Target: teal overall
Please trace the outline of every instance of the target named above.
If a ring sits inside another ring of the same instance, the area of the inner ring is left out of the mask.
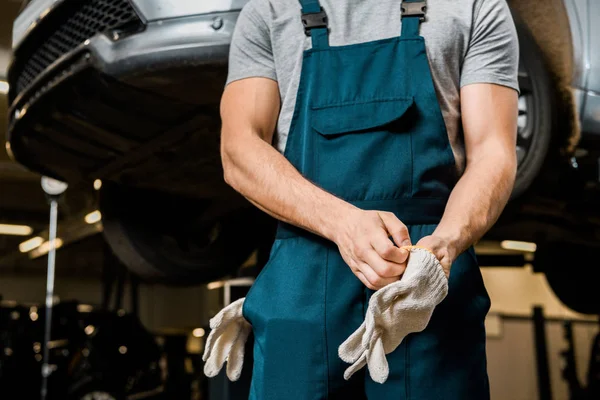
[[[363,321],[371,291],[354,276],[334,243],[291,225],[280,222],[268,262],[246,297],[243,314],[252,325],[255,338],[250,400],[381,399],[388,400],[488,400],[489,394],[486,366],[484,322],[490,303],[472,248],[460,255],[452,266],[448,296],[436,309],[426,331],[409,335],[395,351],[388,355],[390,374],[386,384],[374,383],[364,369],[346,382],[342,373],[349,366],[338,357],[338,347]],[[411,11],[403,14],[401,37],[336,47],[329,45],[327,23],[318,0],[301,0],[303,21],[313,47],[305,51],[296,105],[284,155],[309,181],[360,208],[393,212],[409,229],[412,244],[433,232],[441,218],[450,193],[457,179],[455,162],[432,80],[424,39],[418,34],[422,15]],[[404,1],[403,6],[410,11],[415,7]]]

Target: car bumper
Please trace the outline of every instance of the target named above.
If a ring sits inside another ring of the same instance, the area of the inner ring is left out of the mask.
[[[164,21],[164,20],[187,17],[219,13],[239,11],[248,0],[205,0],[201,1],[195,0],[130,0],[130,2],[142,19],[147,22]],[[12,45],[13,49],[18,47],[26,36],[37,27],[38,23],[57,9],[66,0],[34,0],[18,15],[13,24],[12,41]]]
[[[144,23],[142,31],[128,32],[111,32],[95,35],[52,63],[23,90],[15,92],[13,88],[19,74],[19,58],[29,55],[18,51],[9,71],[11,105],[7,147],[15,160],[35,171],[69,182],[99,178],[123,182],[131,185],[170,191],[197,197],[209,197],[217,194],[223,185],[218,148],[218,132],[220,124],[218,106],[226,76],[229,44],[239,12],[233,11]],[[189,184],[199,180],[207,183],[205,187]],[[172,154],[176,154],[182,163],[175,166]],[[171,176],[179,176],[180,180],[173,180]],[[169,156],[163,155],[167,147]]]
[[[181,63],[198,65],[213,64],[226,64],[233,30],[239,13],[235,12],[196,16],[148,23],[143,32],[121,38],[99,35],[91,39],[85,47],[91,53],[94,65],[97,69],[114,77],[120,77],[142,70],[149,71],[162,68]]]
[[[98,70],[115,77],[124,76],[142,69],[148,71],[170,66],[179,63],[202,65],[207,63],[224,65],[227,61],[229,45],[239,12],[231,12],[202,15],[145,23],[142,31],[122,34],[119,30],[95,35],[51,64],[37,77],[36,81],[41,81],[55,70],[65,69],[65,65],[76,55],[86,52],[91,55],[91,61]],[[17,60],[32,56],[29,54],[23,54],[19,49],[15,49],[15,57],[9,69],[9,77],[16,80],[19,73]],[[11,88],[12,97],[17,97]],[[12,89],[16,85],[11,83]]]

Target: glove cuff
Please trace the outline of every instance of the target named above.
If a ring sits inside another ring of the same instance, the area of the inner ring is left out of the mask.
[[[428,281],[427,286],[436,299],[436,305],[444,299],[448,292],[448,279],[439,260],[428,250],[420,248],[415,248],[411,250],[411,256],[418,254],[422,259],[422,263],[420,266],[422,276]]]

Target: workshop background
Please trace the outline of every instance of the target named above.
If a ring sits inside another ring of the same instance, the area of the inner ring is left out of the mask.
[[[243,297],[268,257],[275,222],[249,205],[223,183],[219,157],[219,101],[226,73],[228,44],[243,0],[0,0],[0,135],[6,138],[6,151],[0,149],[0,399],[127,399],[246,399],[250,366],[247,360],[241,381],[232,385],[222,375],[210,381],[203,377],[201,355],[210,317],[233,300]],[[599,280],[600,212],[600,2],[593,0],[509,0],[518,30],[521,49],[518,155],[519,171],[513,197],[498,223],[475,248],[493,304],[487,322],[489,375],[493,400],[600,400]],[[53,302],[51,324],[47,327],[47,290]]]

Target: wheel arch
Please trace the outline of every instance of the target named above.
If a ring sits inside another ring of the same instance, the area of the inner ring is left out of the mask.
[[[571,154],[575,149],[580,140],[581,134],[580,120],[575,96],[572,85],[576,70],[576,65],[574,57],[575,52],[568,13],[562,0],[547,0],[543,2],[536,0],[507,0],[516,21],[522,22],[530,31],[541,50],[544,57],[544,61],[548,68],[553,81],[553,89],[557,95],[559,112],[562,118],[556,119],[560,125],[559,130],[558,145],[562,153]],[[548,30],[548,25],[555,28]]]

